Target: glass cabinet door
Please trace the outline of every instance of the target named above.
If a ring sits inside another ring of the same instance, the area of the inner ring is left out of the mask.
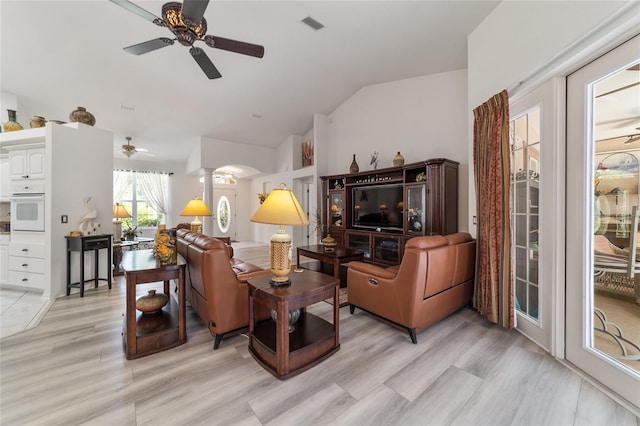
[[[400,237],[379,236],[373,235],[374,257],[374,261],[395,265],[400,263]]]
[[[328,207],[329,227],[344,227],[344,210],[343,201],[344,195],[343,191],[330,191],[328,203]]]
[[[405,198],[407,205],[405,210],[406,214],[406,233],[414,235],[424,235],[424,223],[425,216],[424,212],[425,202],[425,187],[422,183],[415,185],[406,185],[406,196]]]
[[[367,234],[362,234],[350,232],[347,232],[347,246],[350,248],[364,251],[364,259],[371,259],[370,240],[370,236]]]

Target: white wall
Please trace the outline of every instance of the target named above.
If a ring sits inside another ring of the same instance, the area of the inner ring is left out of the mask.
[[[252,182],[248,179],[239,179],[235,185],[236,193],[236,239],[239,241],[250,241],[254,240],[251,230],[250,222],[250,218],[257,209],[257,192],[252,192]],[[256,205],[254,207],[254,200]]]
[[[379,168],[390,167],[394,156],[399,150],[405,158],[405,164],[433,158],[446,158],[460,162],[459,177],[459,230],[466,230],[468,190],[467,184],[469,164],[467,140],[467,70],[457,70],[449,72],[390,82],[364,87],[329,115],[328,174],[347,173],[354,153],[361,171],[374,169],[370,164],[370,155],[375,151],[379,152]],[[316,145],[323,143],[316,140]]]
[[[201,162],[198,168],[208,168],[214,170],[222,166],[232,164],[241,164],[250,166],[264,173],[272,173],[275,171],[276,157],[275,150],[271,148],[260,146],[226,141],[212,138],[202,137],[199,146],[201,153]],[[186,172],[193,172],[195,169],[189,168]],[[198,145],[194,148],[198,150]]]
[[[473,165],[473,109],[504,89],[515,88],[520,81],[528,79],[546,64],[571,47],[610,16],[631,2],[625,1],[503,1],[493,11],[473,32],[468,38],[468,96],[467,135],[470,164]],[[472,166],[469,171],[469,229],[474,235],[477,229],[471,222],[475,209],[476,198],[473,182]]]
[[[100,224],[100,233],[112,234],[112,200],[113,136],[111,132],[79,124],[74,124],[78,129],[65,126],[47,124],[47,143],[45,147],[47,167],[51,167],[51,178],[47,183],[47,202],[51,213],[47,216],[45,227],[48,231],[51,241],[51,285],[50,289],[52,297],[64,295],[66,290],[66,241],[64,237],[74,230],[78,230],[81,219],[89,212],[84,203],[85,197],[92,196],[91,205],[97,212],[96,223]],[[107,277],[111,269],[111,265],[107,265],[105,253],[103,249],[100,254],[100,277]],[[79,276],[78,257],[76,253],[72,259],[72,281],[77,283]],[[61,215],[68,215],[68,223],[61,224]],[[87,278],[93,277],[93,271],[90,267],[85,274]],[[44,297],[50,297],[46,285]],[[87,255],[87,261],[91,263],[93,256]]]

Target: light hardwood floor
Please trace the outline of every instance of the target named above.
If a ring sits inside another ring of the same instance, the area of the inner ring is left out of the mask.
[[[517,333],[493,326],[466,308],[419,334],[417,345],[412,345],[406,332],[390,327],[358,309],[352,316],[346,307],[341,309],[340,328],[341,350],[317,366],[287,381],[277,380],[258,365],[248,353],[246,337],[239,336],[224,340],[219,350],[212,351],[213,339],[194,313],[188,309],[188,343],[177,348],[129,362],[123,356],[121,334],[124,305],[124,280],[119,276],[110,292],[106,287],[86,291],[84,299],[75,295],[57,299],[38,327],[0,340],[0,425],[32,424],[155,425],[211,424],[336,425],[388,424],[409,425],[619,425],[640,426],[640,419]],[[263,265],[266,261],[265,248],[236,249],[237,257]],[[330,319],[332,306],[323,302],[309,307],[310,312]]]

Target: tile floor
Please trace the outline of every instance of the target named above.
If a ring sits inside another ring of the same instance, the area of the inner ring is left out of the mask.
[[[0,288],[0,339],[27,329],[37,326],[46,313],[53,301],[43,300],[40,293],[30,292],[10,289]]]

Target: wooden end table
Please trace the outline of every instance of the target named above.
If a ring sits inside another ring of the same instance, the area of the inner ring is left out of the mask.
[[[340,264],[352,261],[364,261],[364,251],[347,247],[338,246],[330,248],[328,248],[322,245],[299,246],[297,249],[297,267],[300,268],[300,255],[315,259],[316,259],[323,263],[333,264],[333,276],[338,279],[340,279]]]
[[[289,277],[292,283],[286,286],[274,287],[269,284],[270,276],[248,279],[249,299],[249,351],[256,361],[277,378],[286,379],[296,375],[316,365],[339,350],[339,280],[328,275],[304,269],[303,273],[292,273]],[[333,297],[333,324],[305,311],[307,306]],[[277,323],[270,319],[256,323],[254,306],[257,302],[277,312]],[[289,334],[288,312],[295,309],[301,309],[300,319],[294,324],[295,329]]]
[[[126,283],[126,308],[124,317],[123,342],[126,358],[133,359],[159,352],[183,344],[187,341],[186,328],[185,271],[185,262],[179,255],[177,264],[170,264],[164,265],[153,256],[153,250],[134,250],[123,253],[121,265],[125,275]],[[158,314],[148,315],[136,312],[136,288],[138,284],[158,282],[163,280],[164,286],[164,292],[168,297],[169,301]],[[178,279],[178,303],[170,296],[170,279]]]

